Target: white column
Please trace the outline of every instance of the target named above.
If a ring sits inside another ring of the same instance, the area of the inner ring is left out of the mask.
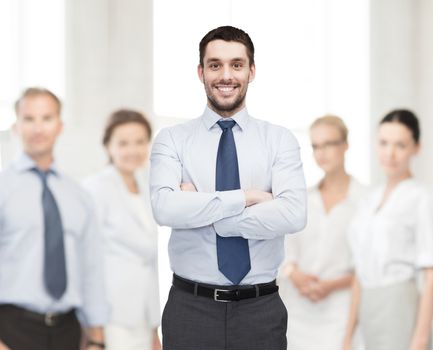
[[[413,53],[416,58],[415,68],[416,82],[416,108],[421,120],[421,141],[422,147],[421,152],[415,164],[416,175],[424,182],[433,187],[433,171],[432,167],[433,161],[433,64],[433,1],[429,0],[420,0],[415,3],[418,4],[416,15],[417,27],[417,34],[415,40],[415,48]]]
[[[134,0],[66,0],[66,92],[64,118],[65,122],[65,130],[57,151],[57,158],[63,170],[75,177],[82,177],[98,169],[105,163],[106,159],[101,143],[104,123],[110,112],[121,107],[134,108],[143,111],[152,119],[152,84],[152,1]]]
[[[376,133],[379,120],[389,111],[396,108],[412,108],[416,110],[416,79],[415,70],[416,58],[414,50],[415,46],[414,41],[416,34],[415,2],[411,0],[371,0],[370,5],[371,25],[370,29],[371,47],[371,113],[370,117],[371,125],[371,149],[372,155],[371,159],[372,183],[376,183],[382,179],[381,173],[378,164],[376,152]]]

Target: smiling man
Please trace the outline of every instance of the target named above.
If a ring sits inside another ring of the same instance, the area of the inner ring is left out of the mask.
[[[305,184],[297,141],[288,130],[251,117],[245,108],[248,86],[255,78],[254,47],[249,35],[237,28],[226,26],[214,29],[204,36],[199,45],[200,59],[198,74],[207,94],[207,106],[202,116],[189,122],[162,130],[155,140],[151,158],[151,180],[152,204],[155,218],[159,224],[172,227],[169,251],[173,277],[173,286],[162,318],[163,350],[244,350],[286,350],[287,314],[279,296],[275,280],[284,252],[284,234],[300,231],[306,223],[306,197]]]
[[[14,128],[22,143],[23,151],[10,167],[0,173],[0,350],[80,350],[81,327],[76,316],[80,316],[81,325],[87,328],[87,350],[96,350],[104,348],[102,326],[107,320],[108,308],[104,295],[104,283],[102,271],[102,242],[99,235],[92,201],[83,190],[56,167],[53,154],[56,141],[62,130],[61,104],[57,96],[48,90],[39,88],[28,88],[16,102],[17,119]]]

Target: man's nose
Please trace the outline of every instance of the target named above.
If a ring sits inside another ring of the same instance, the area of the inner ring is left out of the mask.
[[[223,68],[223,72],[222,72],[223,74],[222,78],[225,80],[230,80],[232,78],[232,74],[231,70],[229,66],[224,66]]]
[[[40,133],[38,132],[42,132],[43,128],[43,123],[35,123],[34,126],[34,131]]]

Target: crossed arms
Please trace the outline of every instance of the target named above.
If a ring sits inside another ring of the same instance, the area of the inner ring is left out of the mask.
[[[176,146],[169,129],[164,129],[159,134],[154,143],[152,150],[150,183],[152,207],[155,219],[160,225],[170,226],[175,229],[190,229],[212,225],[218,234],[223,237],[238,236],[248,239],[272,239],[285,234],[299,231],[304,228],[306,221],[306,193],[301,161],[299,155],[299,148],[292,135],[288,132],[281,137],[280,144],[271,172],[272,194],[256,189],[208,192],[196,192],[187,184],[182,184],[182,163],[176,150]]]

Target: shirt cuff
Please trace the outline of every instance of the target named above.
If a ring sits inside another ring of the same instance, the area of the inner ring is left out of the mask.
[[[85,310],[81,309],[77,309],[77,316],[82,326],[87,327],[102,327],[108,324],[109,320],[109,308],[108,304],[104,304],[97,307],[86,308]]]
[[[224,237],[230,237],[241,236],[241,235],[237,230],[237,225],[239,221],[239,215],[238,215],[230,217],[226,218],[225,218],[214,223],[213,225],[216,232],[219,236]]]
[[[417,267],[422,269],[423,268],[432,268],[433,266],[433,259],[432,255],[428,254],[424,254],[426,255],[420,255],[417,259]]]
[[[244,191],[239,189],[240,190],[222,191],[217,191],[216,193],[218,197],[223,202],[222,209],[222,217],[225,218],[230,217],[236,215],[240,213],[244,210],[246,203]]]

